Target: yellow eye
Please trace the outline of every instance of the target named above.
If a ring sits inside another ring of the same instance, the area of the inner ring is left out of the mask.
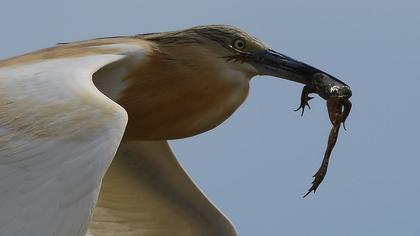
[[[239,50],[240,50],[244,49],[246,45],[245,46],[245,42],[241,39],[236,39],[233,43],[233,47]]]

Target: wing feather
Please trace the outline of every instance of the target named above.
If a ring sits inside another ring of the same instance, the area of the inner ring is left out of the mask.
[[[198,236],[232,236],[236,235],[234,227],[220,211],[202,194],[179,164],[166,141],[132,141],[122,143],[112,164],[103,180],[103,184],[88,235],[99,236],[115,235],[130,236]]]
[[[66,44],[0,62],[0,235],[35,236],[64,235],[85,235],[93,212],[94,216],[87,235],[101,236],[114,235],[130,236],[139,235],[152,236],[156,235],[187,236],[236,236],[234,227],[227,219],[200,191],[178,163],[166,141],[139,141],[123,142],[104,180],[97,208],[95,206],[103,177],[119,146],[127,121],[127,115],[124,109],[110,99],[117,100],[121,92],[126,88],[122,78],[150,52],[150,48],[145,41],[123,38],[116,38]],[[95,85],[91,80],[94,73]]]
[[[122,137],[127,121],[127,115],[124,109],[97,90],[92,81],[92,74],[104,66],[120,60],[126,56],[117,54],[93,55],[32,60],[0,67],[0,223],[0,235],[42,236],[55,235],[85,235],[96,201],[102,177],[114,156]]]

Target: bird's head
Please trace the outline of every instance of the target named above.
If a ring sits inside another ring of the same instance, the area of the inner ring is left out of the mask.
[[[280,53],[272,49],[267,45],[254,37],[239,29],[231,26],[223,25],[206,25],[179,31],[139,35],[139,37],[158,43],[161,48],[166,48],[169,56],[176,55],[177,59],[182,61],[183,57],[186,64],[195,65],[205,68],[218,67],[222,66],[232,71],[241,72],[245,74],[250,78],[256,75],[269,75],[301,83],[306,84],[312,76],[318,73],[325,73],[313,67]],[[184,50],[189,47],[192,50]]]
[[[197,134],[214,128],[230,116],[242,103],[248,94],[249,88],[249,80],[256,75],[269,75],[305,84],[311,83],[315,74],[324,73],[319,70],[275,51],[262,42],[248,34],[234,27],[222,25],[206,25],[177,31],[136,35],[134,39],[140,39],[147,47],[145,60],[132,72],[125,79],[128,85],[117,102],[127,110],[131,120],[136,120],[136,122],[128,122],[126,138],[157,139],[182,138]],[[142,101],[140,106],[138,101]]]

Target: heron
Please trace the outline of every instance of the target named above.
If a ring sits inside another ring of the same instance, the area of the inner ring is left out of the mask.
[[[230,116],[244,101],[248,94],[250,79],[258,75],[268,75],[307,85],[312,75],[325,72],[271,49],[267,44],[235,27],[224,25],[206,25],[175,31],[102,38],[66,43],[0,61],[0,235],[44,236],[53,235],[113,235],[232,236],[237,234],[234,226],[205,196],[181,167],[170,148],[167,140],[190,137],[215,128]]]

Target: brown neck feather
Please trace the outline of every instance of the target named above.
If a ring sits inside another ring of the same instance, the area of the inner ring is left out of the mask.
[[[129,118],[125,139],[163,139],[187,137],[203,132],[216,126],[228,117],[244,100],[248,91],[248,80],[242,84],[232,83],[228,81],[223,73],[225,62],[215,57],[209,56],[212,52],[207,51],[201,47],[192,46],[180,49],[176,47],[164,47],[156,48],[156,52],[150,56],[148,60],[126,78],[130,85],[117,101],[121,105],[127,110]]]

